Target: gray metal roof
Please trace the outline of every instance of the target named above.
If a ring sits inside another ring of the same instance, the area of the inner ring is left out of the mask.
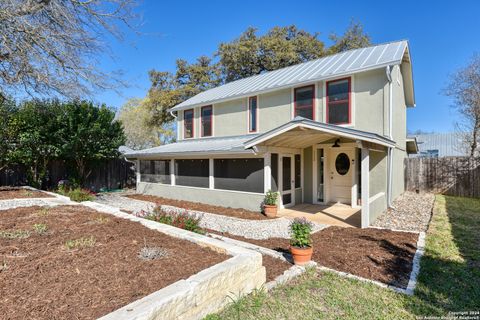
[[[258,93],[265,92],[335,77],[379,68],[391,65],[396,65],[401,64],[405,51],[408,50],[408,42],[405,40],[358,49],[350,50],[345,52],[328,56],[318,59],[265,73],[235,81],[226,84],[203,92],[175,106],[171,111],[176,111],[212,103],[229,100]]]
[[[220,137],[204,138],[185,140],[178,142],[147,149],[135,151],[126,154],[127,158],[131,158],[155,156],[158,155],[166,157],[185,155],[200,155],[242,153],[253,153],[253,150],[246,150],[243,144],[257,134],[249,135],[226,137]]]
[[[322,134],[323,135],[314,137],[312,141],[308,140],[307,132],[296,133],[296,148],[302,148],[301,141],[306,142],[310,145],[323,142],[327,139],[334,137],[341,137],[349,139],[365,141],[383,146],[395,146],[395,142],[387,138],[377,134],[330,124],[322,123],[300,117],[296,118],[285,124],[262,134],[256,134],[228,137],[205,138],[186,140],[157,147],[137,151],[133,151],[124,155],[128,158],[152,158],[159,157],[166,158],[182,156],[184,157],[199,156],[206,156],[214,154],[253,154],[254,152],[251,148],[264,142],[267,140],[275,138],[289,131],[300,127],[307,128]]]
[[[286,132],[300,127],[317,131],[325,134],[326,139],[333,137],[343,137],[349,139],[369,142],[388,147],[394,147],[396,142],[378,134],[340,126],[331,124],[324,123],[300,117],[297,117],[287,123],[269,131],[259,135],[245,142],[245,148],[249,148],[276,137]],[[308,140],[306,131],[297,135],[304,140]],[[322,141],[310,141],[306,144],[309,145],[316,143],[321,143]],[[294,141],[294,142],[298,147],[302,147],[302,145]],[[319,136],[313,138],[318,140]]]
[[[442,133],[422,134],[414,136],[417,140],[419,151],[414,157],[436,157],[463,156],[467,156],[468,154],[467,146],[464,143],[461,134],[453,132],[449,133]]]

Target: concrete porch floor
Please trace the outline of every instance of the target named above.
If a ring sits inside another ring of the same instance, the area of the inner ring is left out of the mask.
[[[334,226],[349,227],[361,227],[361,208],[353,208],[349,205],[341,204],[338,203],[329,205],[322,205],[302,203],[291,207],[279,210],[277,214],[280,217],[291,218],[304,217],[310,221]]]

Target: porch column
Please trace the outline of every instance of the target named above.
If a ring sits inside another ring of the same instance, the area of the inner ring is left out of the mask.
[[[213,158],[209,158],[209,189],[214,189],[214,160]]]
[[[365,228],[369,226],[369,179],[369,149],[363,148],[361,150],[361,210],[361,228]]]
[[[264,158],[264,191],[265,193],[269,191],[271,188],[271,153],[267,152],[269,153],[265,153]]]
[[[171,183],[169,183],[173,186],[175,186],[176,182],[175,181],[175,161],[176,160],[172,159],[170,161],[170,177]]]

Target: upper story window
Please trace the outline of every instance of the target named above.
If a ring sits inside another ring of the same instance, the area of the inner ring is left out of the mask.
[[[184,138],[193,138],[194,136],[194,109],[184,110]]]
[[[350,78],[346,78],[348,79],[343,79],[332,81],[327,82],[327,87],[326,91],[327,97],[327,122],[331,124],[347,124],[351,123],[351,107],[350,109],[351,93]]]
[[[258,107],[257,102],[257,98],[256,96],[254,97],[250,97],[248,101],[248,106],[249,126],[249,132],[256,132],[257,130]]]
[[[205,106],[201,108],[201,136],[204,137],[208,136],[212,136],[212,106]]]
[[[309,86],[299,88],[295,88],[294,93],[294,100],[295,116],[298,116],[309,119],[314,120],[315,113],[314,109],[315,103],[314,104],[315,94],[315,88],[314,84]]]

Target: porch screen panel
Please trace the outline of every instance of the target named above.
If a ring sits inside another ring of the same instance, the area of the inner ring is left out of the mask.
[[[274,153],[272,153],[271,156],[271,190],[274,191],[278,191],[278,154]]]
[[[140,160],[140,181],[145,182],[157,183],[170,184],[170,160]]]
[[[175,179],[176,185],[209,188],[209,159],[183,159],[181,160],[175,160]]]
[[[264,193],[264,162],[263,158],[255,158],[245,159],[240,158],[236,159],[214,159],[214,183],[215,189],[233,190],[240,191],[260,193]]]

